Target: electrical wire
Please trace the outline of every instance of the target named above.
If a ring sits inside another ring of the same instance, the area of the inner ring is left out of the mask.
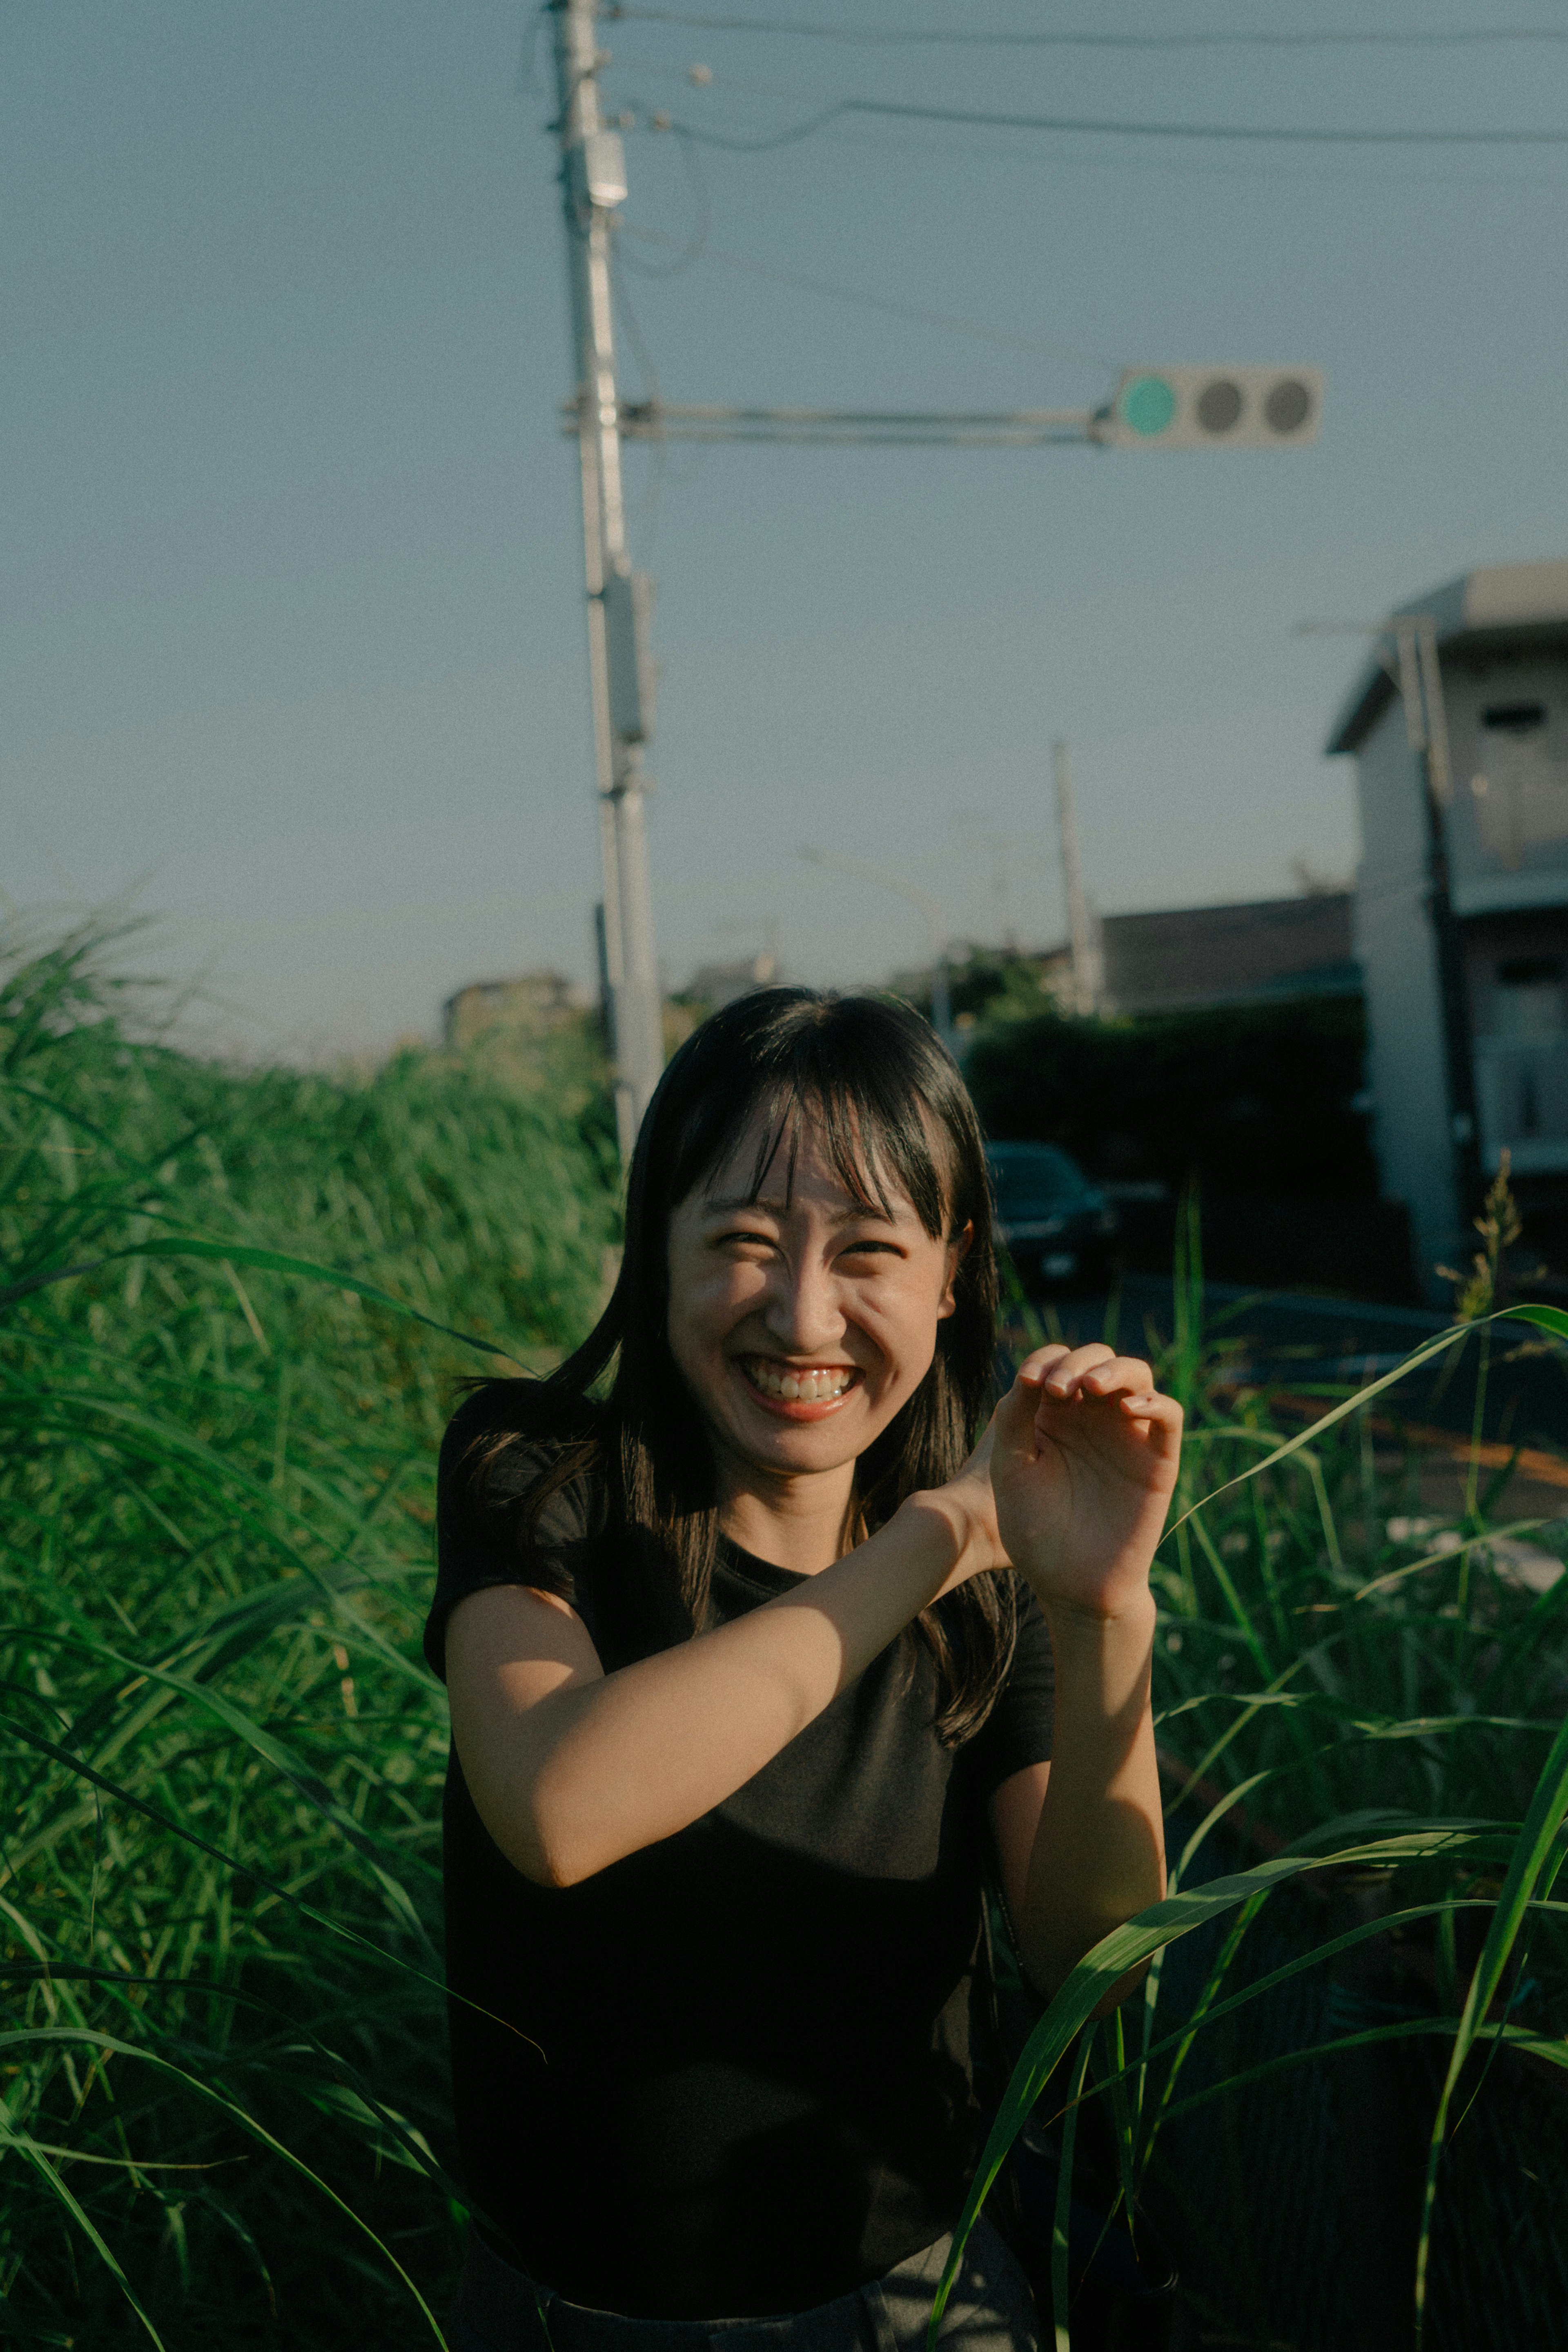
[[[1114,371],[1122,361],[1031,337],[1009,334],[951,314],[904,303],[706,245],[701,257],[761,278],[806,290],[864,310],[953,332],[994,347],[1035,356],[1063,357]],[[641,225],[622,221],[617,236],[664,246],[675,246],[681,241]],[[647,271],[641,274],[663,276],[670,273]]]
[[[631,231],[645,240],[678,247],[676,259],[664,266],[652,266],[635,261],[622,248],[619,258],[633,274],[656,280],[680,276],[706,252],[712,222],[711,198],[692,142],[683,135],[678,142],[695,204],[697,224],[686,240],[674,239],[652,231]]]
[[[1566,42],[1568,26],[1536,26],[1400,32],[1355,29],[1317,33],[1239,32],[1122,34],[1078,30],[1028,32],[855,28],[841,25],[721,16],[632,5],[612,5],[603,11],[607,19],[655,23],[700,29],[802,37],[851,45],[885,47],[925,44],[955,47],[1069,47],[1163,51],[1229,47],[1312,48],[1346,46],[1403,47]]]
[[[1271,127],[1155,122],[1015,114],[852,98],[833,102],[805,121],[760,138],[737,138],[674,121],[668,127],[701,143],[736,152],[760,153],[801,142],[845,116],[933,121],[977,128],[1159,140],[1367,146],[1568,146],[1568,129],[1498,131],[1435,131],[1281,126]]]
[[[1183,155],[1145,150],[1134,155],[1124,146],[1113,155],[1074,154],[1043,159],[1036,169],[1067,171],[1075,175],[1099,171],[1122,177],[1155,174],[1185,178],[1236,180],[1271,185],[1301,182],[1312,186],[1431,187],[1466,191],[1537,189],[1568,193],[1568,178],[1560,170],[1554,173],[1375,169],[1360,166],[1325,152],[1320,165],[1292,166],[1262,153],[1249,161],[1233,148],[1233,161],[1197,160],[1191,148]],[[825,143],[860,153],[885,152],[927,157],[938,152],[978,160],[989,142],[956,134],[881,131],[862,125],[836,130],[830,125],[821,135]]]
[[[645,397],[656,404],[662,400],[662,388],[656,366],[634,310],[622,268],[624,256],[612,246],[611,257],[612,284],[616,309],[643,381]]]
[[[549,0],[540,0],[540,4],[532,13],[524,37],[514,83],[514,96],[520,98],[532,94],[534,88],[534,75],[538,37],[549,10]]]
[[[818,109],[833,102],[824,92],[721,75],[711,78],[712,90],[748,98],[784,100]],[[1387,175],[1371,175],[1387,184],[1450,184],[1469,187],[1496,184],[1507,186],[1557,186],[1564,184],[1559,178],[1522,177],[1516,173],[1493,181],[1469,172],[1459,176],[1450,174],[1434,181],[1431,173]],[[861,125],[843,134],[860,143],[904,148],[906,152],[930,152],[930,140],[901,140],[896,132],[879,140]],[[1270,163],[1234,167],[1207,163],[1189,167],[1200,173],[1223,176],[1256,176],[1261,172],[1277,180],[1281,175],[1279,164]],[[687,72],[643,64],[636,70],[661,79],[687,81]],[[643,103],[641,111],[650,128],[675,128],[666,114],[654,121],[655,110]],[[977,155],[984,151],[977,142],[944,142],[957,152]],[[1167,172],[1183,168],[1165,158],[1151,168]],[[1119,171],[1140,168],[1119,158],[1114,167]],[[825,123],[818,135],[833,138],[832,125]],[[1073,169],[1083,167],[1075,160]]]
[[[625,279],[624,253],[612,242],[610,258],[612,297],[615,312],[638,364],[647,399],[657,404],[663,397],[657,368],[635,312]],[[644,536],[644,560],[651,562],[657,538],[668,464],[668,445],[660,439],[653,444],[651,472],[635,518]]]

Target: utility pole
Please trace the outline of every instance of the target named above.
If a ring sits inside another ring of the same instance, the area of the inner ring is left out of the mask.
[[[1069,927],[1071,980],[1072,1009],[1079,1016],[1092,1015],[1098,1008],[1100,980],[1092,922],[1082,880],[1068,743],[1060,738],[1051,744],[1051,757],[1058,819],[1061,862]]]
[[[629,1159],[641,1118],[663,1067],[662,1018],[649,881],[642,748],[652,727],[653,673],[647,647],[649,583],[632,571],[625,538],[610,268],[611,215],[627,194],[622,142],[602,120],[597,76],[602,62],[596,34],[597,0],[554,0],[555,40],[562,193],[577,382],[573,404],[580,464],[591,688],[600,810],[603,890],[602,959],[613,1059],[618,1133],[622,1157]]]

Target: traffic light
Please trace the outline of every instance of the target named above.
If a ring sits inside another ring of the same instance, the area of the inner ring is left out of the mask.
[[[1097,419],[1100,438],[1111,446],[1124,448],[1301,447],[1316,439],[1323,396],[1323,373],[1314,367],[1210,366],[1130,370],[1124,373],[1108,409]]]

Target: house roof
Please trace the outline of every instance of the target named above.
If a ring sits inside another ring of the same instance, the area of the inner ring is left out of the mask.
[[[1568,560],[1478,569],[1398,607],[1389,619],[1430,614],[1436,622],[1439,649],[1568,637]],[[1325,748],[1331,755],[1356,751],[1395,694],[1394,680],[1375,654],[1370,656],[1336,719]]]
[[[1306,995],[1358,993],[1362,982],[1352,938],[1353,895],[1347,890],[1304,894],[1282,899],[1106,916],[1101,925],[1106,999],[1120,1013],[1141,1013],[1275,1001]]]

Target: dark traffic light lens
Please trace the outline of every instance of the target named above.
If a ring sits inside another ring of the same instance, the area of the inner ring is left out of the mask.
[[[1307,385],[1299,379],[1285,378],[1271,388],[1265,403],[1265,416],[1270,428],[1281,434],[1291,434],[1299,430],[1310,415],[1312,404],[1311,394]]]
[[[1228,432],[1234,427],[1241,415],[1243,401],[1240,387],[1229,378],[1219,378],[1206,385],[1197,401],[1197,415],[1199,423],[1207,432],[1217,435]]]

